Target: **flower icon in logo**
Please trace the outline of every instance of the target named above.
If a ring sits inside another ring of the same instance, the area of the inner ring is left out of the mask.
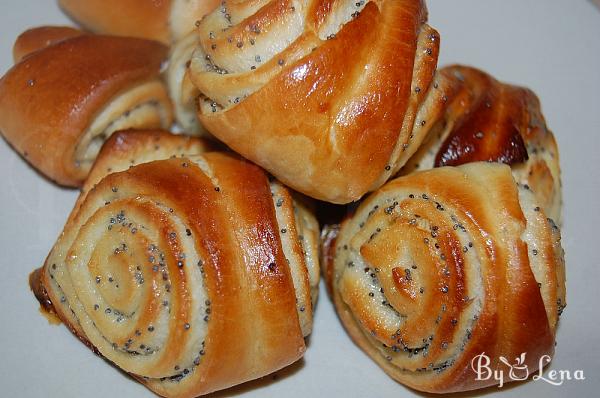
[[[526,353],[521,353],[521,355],[515,358],[515,364],[511,364],[504,356],[500,356],[499,360],[503,363],[510,369],[509,376],[511,380],[516,381],[526,380],[529,376],[528,367],[525,363]]]

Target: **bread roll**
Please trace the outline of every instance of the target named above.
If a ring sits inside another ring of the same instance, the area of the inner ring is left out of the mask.
[[[391,181],[367,198],[337,232],[333,230],[326,234],[324,251],[327,280],[339,317],[355,343],[394,379],[416,390],[435,393],[448,393],[477,389],[499,383],[494,377],[478,380],[471,362],[484,352],[490,359],[489,370],[503,370],[507,381],[510,369],[503,363],[515,364],[515,358],[523,359],[522,366],[528,366],[530,376],[537,371],[542,355],[553,355],[558,318],[565,306],[565,270],[559,230],[536,201],[536,197],[526,187],[517,185],[508,166],[494,163],[472,163],[457,167],[443,167],[411,174]],[[525,376],[522,370],[515,369],[518,378]]]
[[[67,186],[80,186],[85,179],[102,144],[114,131],[127,128],[169,128],[172,123],[172,111],[166,88],[161,79],[161,67],[167,55],[167,48],[157,42],[139,39],[91,35],[83,35],[63,40],[32,53],[9,70],[0,81],[0,129],[8,142],[33,166],[50,179]],[[43,31],[38,31],[43,38],[47,37]]]
[[[426,132],[426,124],[435,122],[443,94],[431,85],[437,61],[439,40],[437,32],[425,23],[427,15],[424,3],[419,0],[344,1],[316,0],[260,0],[248,2],[231,1],[202,20],[197,31],[197,46],[190,64],[190,77],[200,93],[199,118],[204,127],[234,150],[263,167],[292,188],[315,198],[336,203],[347,203],[380,186],[401,167],[418,147]]]
[[[318,280],[318,225],[310,212],[276,181],[270,181],[265,173],[255,165],[227,154],[209,153],[202,156],[181,157],[141,164],[105,177],[88,192],[74,211],[42,268],[32,275],[31,284],[37,298],[59,317],[83,343],[158,394],[167,397],[194,397],[267,375],[299,359],[306,349],[304,338],[311,332]],[[105,171],[102,157],[97,164],[99,172]],[[110,156],[114,152],[110,147],[100,156]],[[116,163],[123,155],[115,148]]]
[[[530,89],[501,83],[483,71],[468,66],[452,65],[439,70],[435,83],[444,89],[447,100],[443,116],[436,125],[432,126],[430,134],[416,153],[402,170],[401,174],[447,165],[454,166],[470,162],[481,161],[503,162],[510,165],[516,180],[523,185],[528,185],[534,193],[538,202],[544,209],[547,215],[560,225],[562,201],[559,158],[558,147],[552,132],[547,128],[538,98]]]

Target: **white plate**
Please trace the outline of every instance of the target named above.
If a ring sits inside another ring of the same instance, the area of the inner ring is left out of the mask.
[[[600,191],[600,12],[589,2],[582,0],[487,0],[429,0],[430,22],[442,34],[441,64],[459,62],[481,67],[503,80],[529,86],[539,95],[549,125],[556,135],[560,147],[564,189],[564,217],[563,244],[567,257],[568,306],[561,320],[556,355],[550,369],[583,370],[587,381],[567,381],[561,386],[553,386],[543,381],[531,381],[513,388],[491,389],[485,392],[513,396],[559,397],[566,396],[596,396],[600,385],[597,375],[600,363],[600,321],[598,317],[600,262],[598,232],[600,213],[597,202]],[[32,269],[41,265],[60,231],[76,197],[76,191],[59,189],[39,176],[4,143],[0,142],[0,244],[2,257],[0,283],[0,397],[152,397],[151,393],[90,352],[62,326],[51,326],[38,312],[38,305],[28,288],[27,277]],[[305,360],[280,373],[276,381],[269,378],[226,391],[218,396],[242,395],[246,397],[314,396],[387,397],[415,396],[413,392],[389,379],[373,362],[354,346],[338,322],[328,298],[322,291],[317,311],[314,331]],[[63,24],[68,22],[52,0],[0,0],[0,70],[10,68],[12,41],[25,28],[45,24]]]

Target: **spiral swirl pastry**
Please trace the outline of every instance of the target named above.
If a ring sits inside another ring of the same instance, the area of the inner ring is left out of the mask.
[[[435,82],[444,90],[446,97],[444,114],[432,128],[423,144],[402,170],[401,174],[443,166],[453,166],[476,161],[489,161],[505,163],[511,166],[515,178],[518,182],[531,188],[538,202],[544,209],[547,215],[560,225],[562,201],[559,158],[558,147],[552,132],[547,128],[537,96],[530,89],[501,83],[483,71],[470,67],[458,65],[452,65],[439,70]]]
[[[170,159],[141,164],[124,171],[106,176],[90,191],[70,219],[43,267],[32,280],[34,290],[43,303],[51,303],[59,317],[84,343],[160,395],[168,397],[194,397],[266,375],[299,359],[305,351],[304,337],[311,332],[313,307],[318,279],[317,222],[303,204],[294,200],[289,191],[256,166],[227,154],[208,153],[203,156]]]
[[[15,42],[15,53],[21,60],[3,76],[0,82],[0,130],[8,142],[33,166],[50,179],[65,186],[82,186],[104,141],[115,131],[130,128],[169,128],[172,123],[172,110],[166,87],[161,78],[163,63],[167,57],[168,48],[154,41],[130,38],[82,34],[67,29],[42,27],[25,32]]]
[[[427,124],[433,124],[443,104],[443,94],[433,86],[432,81],[437,62],[439,39],[437,32],[425,23],[427,16],[424,2],[417,0],[270,0],[228,1],[201,21],[196,32],[196,46],[188,72],[191,80],[198,90],[199,120],[206,129],[237,152],[266,169],[287,185],[312,197],[336,203],[347,203],[380,186],[402,166],[418,147],[427,130]]]
[[[353,216],[345,221],[337,233],[330,233],[325,243],[326,275],[339,317],[354,341],[394,379],[416,390],[439,393],[454,392],[481,388],[497,383],[493,378],[478,381],[471,365],[474,356],[484,353],[491,358],[490,369],[501,367],[500,357],[514,359],[526,352],[525,364],[534,373],[543,354],[553,354],[557,321],[565,305],[564,264],[558,228],[544,213],[529,190],[516,184],[508,166],[490,163],[473,163],[457,167],[446,167],[416,173],[390,181],[364,201]]]

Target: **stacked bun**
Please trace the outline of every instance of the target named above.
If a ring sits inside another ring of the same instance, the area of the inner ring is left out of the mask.
[[[427,12],[423,2],[412,0],[376,1],[284,1],[234,2],[227,8],[228,18],[217,12],[206,17],[199,26],[196,35],[198,43],[191,60],[189,77],[199,91],[198,110],[200,122],[215,136],[239,153],[263,167],[292,188],[313,197],[335,203],[348,203],[379,187],[401,167],[418,147],[426,132],[416,114],[431,124],[436,117],[442,94],[431,86],[437,62],[439,34],[426,24]]]
[[[539,203],[556,223],[560,223],[562,206],[559,155],[555,138],[546,125],[537,96],[530,89],[501,83],[483,71],[468,66],[454,65],[440,69],[436,78],[437,82],[445,87],[450,96],[444,108],[444,114],[432,129],[424,143],[403,169],[400,174],[442,166],[455,166],[476,161],[499,162],[510,165],[516,180],[521,184],[531,187]]]

